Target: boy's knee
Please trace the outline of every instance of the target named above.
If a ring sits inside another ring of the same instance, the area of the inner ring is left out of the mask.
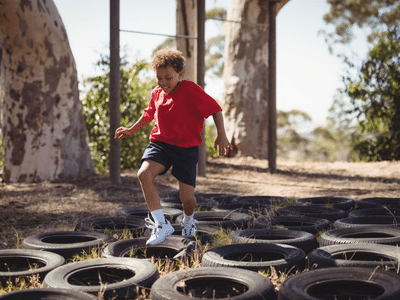
[[[146,169],[140,168],[137,173],[137,176],[140,182],[149,182],[147,181],[151,180],[151,175],[148,169]]]
[[[194,195],[188,194],[182,195],[181,193],[180,197],[180,201],[183,203],[196,203],[196,199]]]

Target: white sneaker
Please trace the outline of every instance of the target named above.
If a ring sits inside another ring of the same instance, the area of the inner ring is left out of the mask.
[[[165,223],[157,223],[153,222],[150,218],[145,218],[146,224],[147,227],[152,229],[152,232],[150,238],[146,241],[146,245],[154,245],[159,244],[165,241],[166,238],[174,232],[174,228],[173,227],[167,219]]]
[[[182,228],[182,236],[189,237],[193,237],[196,235],[197,229],[196,225],[197,221],[198,220],[193,219],[192,220],[186,223],[181,222]]]

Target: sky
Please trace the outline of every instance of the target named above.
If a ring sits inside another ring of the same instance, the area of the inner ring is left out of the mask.
[[[277,109],[285,111],[296,109],[308,113],[312,119],[311,127],[325,125],[329,109],[332,104],[336,90],[342,87],[341,76],[343,72],[343,65],[341,60],[329,52],[327,44],[323,35],[318,32],[323,29],[329,29],[323,20],[323,15],[329,11],[329,6],[325,0],[290,0],[279,12],[276,19],[277,33]],[[97,73],[95,64],[99,59],[101,54],[109,54],[109,0],[53,0],[58,9],[67,31],[71,48],[77,65],[79,80]],[[176,34],[175,15],[175,0],[120,0],[120,29],[166,34],[172,35]],[[130,62],[140,59],[150,61],[153,50],[164,41],[165,37],[159,36],[120,32],[120,46]],[[223,81],[207,77],[205,91],[218,100],[222,100]],[[212,36],[222,28],[218,21],[208,20],[206,24],[206,39]],[[206,10],[216,7],[222,7],[227,8],[231,0],[206,0]],[[365,56],[366,47],[361,41],[354,46],[355,51],[361,52],[360,57]]]

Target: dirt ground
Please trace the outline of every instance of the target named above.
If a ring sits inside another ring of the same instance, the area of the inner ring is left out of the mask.
[[[198,178],[196,193],[225,193],[241,195],[259,195],[293,197],[337,196],[346,197],[356,200],[372,197],[400,197],[400,162],[357,163],[339,162],[330,163],[277,161],[277,173],[269,174],[268,161],[249,158],[220,158],[207,161],[207,176]],[[83,218],[115,215],[118,209],[144,203],[140,187],[136,175],[136,170],[122,172],[122,186],[111,185],[108,175],[98,175],[67,183],[30,183],[0,184],[0,249],[13,248],[18,247],[23,239],[30,235],[47,231],[74,230],[75,225]],[[162,197],[169,191],[178,187],[177,181],[168,173],[158,177],[158,188]]]

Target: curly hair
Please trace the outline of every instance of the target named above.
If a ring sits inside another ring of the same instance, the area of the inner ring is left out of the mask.
[[[158,69],[159,68],[165,68],[169,66],[172,66],[174,70],[178,73],[182,71],[184,69],[185,63],[185,59],[181,52],[177,50],[171,50],[167,48],[168,49],[163,49],[156,51],[153,57],[151,65],[154,70]]]

